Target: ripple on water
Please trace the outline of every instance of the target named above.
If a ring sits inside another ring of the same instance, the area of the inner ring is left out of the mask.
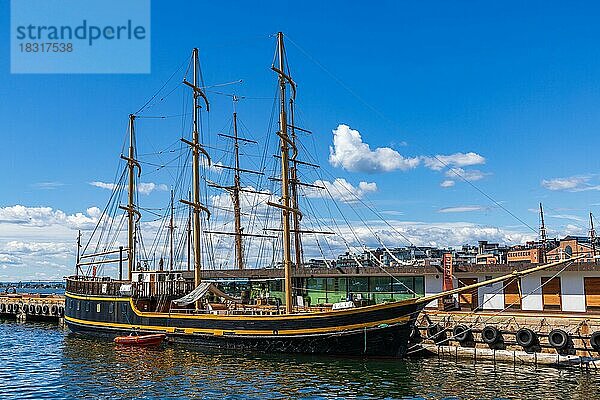
[[[30,323],[23,325],[8,321],[0,321],[0,336],[2,342],[0,354],[0,399],[91,398],[103,399],[124,398],[152,399],[156,398],[239,399],[273,399],[288,398],[311,399],[441,399],[580,399],[591,400],[597,398],[600,379],[598,373],[576,370],[560,370],[522,366],[458,363],[436,359],[422,360],[365,360],[346,358],[206,352],[194,348],[168,346],[160,349],[141,349],[117,347],[110,342],[94,340],[70,335],[50,324]]]

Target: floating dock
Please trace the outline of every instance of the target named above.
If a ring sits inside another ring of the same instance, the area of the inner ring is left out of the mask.
[[[24,294],[5,294],[0,296],[0,317],[16,318],[19,321],[24,322],[27,320],[38,320],[55,321],[59,323],[63,323],[65,301],[64,296],[58,295]]]

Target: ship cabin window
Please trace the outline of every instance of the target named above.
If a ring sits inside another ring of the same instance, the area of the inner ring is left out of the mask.
[[[113,312],[114,314],[114,303],[109,303],[108,312],[112,314]]]
[[[90,306],[89,302],[86,302],[85,305],[85,311],[88,312],[90,311]]]
[[[80,302],[78,299],[77,304],[76,308],[78,312],[79,310],[80,312],[81,306]]]
[[[69,309],[73,309],[73,304],[74,300],[70,299],[67,300],[67,304],[69,308]]]
[[[101,305],[102,304],[98,303],[96,305],[96,312],[99,313],[100,313],[101,309]]]

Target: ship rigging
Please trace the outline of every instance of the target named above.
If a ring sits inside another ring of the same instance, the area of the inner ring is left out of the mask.
[[[365,241],[348,220],[343,207],[353,210],[362,222],[366,219],[357,205],[365,204],[345,181],[333,186],[321,176],[316,160],[298,158],[309,155],[299,137],[301,133],[309,137],[312,132],[299,126],[296,111],[297,86],[290,73],[283,34],[278,32],[272,69],[277,76],[277,95],[274,99],[274,114],[278,115],[275,133],[271,131],[264,139],[264,149],[257,168],[246,167],[241,161],[257,155],[240,152],[241,146],[259,146],[259,141],[239,135],[238,95],[232,95],[234,107],[230,132],[211,135],[208,115],[212,108],[208,94],[211,88],[202,81],[198,49],[194,49],[183,79],[183,87],[191,101],[191,111],[180,114],[183,132],[189,127],[192,135],[153,154],[159,155],[160,162],[144,161],[138,151],[138,121],[152,117],[142,113],[167,97],[153,97],[139,113],[129,115],[127,155],[121,155],[126,167],[117,175],[110,200],[77,261],[75,276],[67,277],[65,321],[73,331],[90,335],[118,336],[133,330],[167,335],[170,341],[195,343],[207,347],[248,349],[277,352],[320,353],[377,356],[402,356],[406,353],[409,334],[419,313],[428,302],[447,295],[469,290],[487,283],[479,283],[434,296],[407,298],[362,306],[349,299],[342,299],[334,304],[317,306],[306,304],[300,290],[294,284],[294,269],[301,266],[307,249],[321,253],[334,248],[366,248]],[[202,271],[223,263],[250,274],[259,267],[281,268],[285,272],[280,296],[252,297],[252,293],[242,293],[238,296],[223,292],[214,282],[203,280]],[[139,193],[154,190],[170,191],[169,206],[163,208],[141,207]],[[173,182],[171,187],[141,182],[145,166],[167,171]],[[331,207],[311,205],[311,200],[332,201],[338,217],[322,216]],[[269,142],[277,148],[272,168],[267,168]],[[366,220],[365,229],[389,252],[383,241]],[[509,275],[514,277],[565,263],[559,262]],[[215,136],[229,143],[224,149],[212,142]],[[154,235],[151,247],[146,249],[143,238]],[[144,214],[156,215],[158,220],[142,221]],[[161,161],[164,154],[176,155],[171,161]],[[233,165],[222,163],[226,156],[231,156]],[[116,269],[120,270],[118,279],[109,277]],[[313,170],[313,174],[300,172],[303,167]],[[122,279],[124,263],[127,267],[126,279]],[[191,114],[191,126],[187,127],[186,118]],[[164,269],[164,258],[168,258],[168,269]],[[121,234],[126,221],[126,238]],[[177,195],[181,199],[176,207],[174,199]],[[126,205],[121,204],[126,191]],[[190,69],[192,81],[186,79]],[[209,194],[209,189],[222,192]]]

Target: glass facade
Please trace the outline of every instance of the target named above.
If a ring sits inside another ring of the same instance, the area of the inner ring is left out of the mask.
[[[361,276],[359,277],[321,278],[309,278],[304,281],[304,296],[309,299],[311,305],[326,304],[331,304],[349,299],[356,300],[365,300],[374,304],[389,301],[394,301],[412,298],[415,296],[424,296],[424,276]]]
[[[329,304],[349,300],[362,301],[373,304],[408,299],[417,296],[424,296],[424,276],[357,276],[355,277],[327,277],[295,278],[293,284],[296,294],[304,297],[306,305],[318,305]],[[278,298],[282,304],[286,303],[283,285],[283,279],[268,279],[270,280],[224,281],[217,285],[226,293],[243,299],[270,298]]]

